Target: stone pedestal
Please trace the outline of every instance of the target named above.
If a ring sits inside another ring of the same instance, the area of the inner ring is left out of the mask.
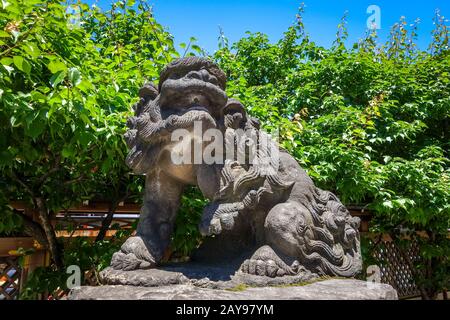
[[[294,277],[269,278],[237,273],[228,279],[213,281],[206,277],[188,277],[181,272],[156,269],[131,271],[118,271],[108,268],[100,274],[105,285],[97,287],[82,286],[72,289],[68,297],[71,300],[335,300],[398,300],[397,293],[389,284],[376,284],[354,279],[328,279],[314,278],[311,274]],[[210,274],[214,274],[214,270],[209,270]],[[204,270],[198,274],[203,275]]]

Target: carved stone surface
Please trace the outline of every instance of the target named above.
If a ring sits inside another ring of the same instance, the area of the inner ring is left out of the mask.
[[[198,186],[210,203],[205,207],[199,228],[203,235],[208,236],[191,258],[199,263],[214,263],[218,266],[228,266],[235,271],[261,277],[259,282],[269,283],[269,279],[296,277],[301,279],[325,275],[351,277],[360,272],[362,266],[358,228],[359,219],[351,216],[335,195],[314,186],[313,182],[293,157],[279,147],[260,127],[258,119],[250,117],[239,101],[228,98],[225,92],[226,76],[213,62],[202,58],[190,57],[173,61],[161,72],[159,85],[147,84],[139,92],[140,100],[134,107],[136,115],[128,120],[129,129],[125,136],[130,149],[126,162],[135,173],[146,175],[145,194],[136,236],[129,238],[113,257],[110,267],[124,272],[160,266],[163,255],[170,241],[183,189],[187,185]],[[195,162],[195,146],[192,151],[189,146],[200,143],[200,153],[210,146],[196,130],[196,124],[201,124],[203,133],[208,129],[215,129],[222,134],[224,150],[214,152],[214,157],[223,160],[212,163],[203,160]],[[110,272],[108,283],[151,284],[152,280],[144,279],[138,274],[133,274],[133,279],[128,282]],[[189,159],[194,158],[193,162],[175,163],[173,156],[186,152],[190,151]],[[180,286],[180,296],[185,289],[202,297],[204,291]],[[153,297],[153,293],[140,289],[123,288],[123,290],[140,290],[144,296]],[[174,132],[183,129],[182,140],[173,139]],[[251,150],[256,150],[253,161],[249,161]],[[249,157],[240,162],[239,153]],[[238,151],[229,155],[230,146]],[[227,262],[234,261],[233,267]],[[253,143],[254,149],[247,147]],[[278,289],[267,291],[275,293]],[[227,296],[231,293],[219,293]]]
[[[316,275],[309,272],[300,273],[295,275],[288,275],[281,277],[273,277],[254,275],[240,271],[231,274],[232,270],[228,267],[210,266],[202,264],[188,264],[184,265],[166,266],[164,269],[156,268],[145,270],[140,269],[129,271],[116,270],[112,268],[107,268],[100,273],[100,277],[103,284],[108,285],[127,285],[147,287],[156,287],[180,284],[191,284],[198,287],[213,289],[228,289],[244,285],[259,287],[268,286],[286,285],[304,283],[316,278]]]
[[[332,279],[301,286],[277,287],[251,287],[233,291],[231,290],[217,290],[185,284],[157,287],[156,288],[116,285],[111,285],[96,287],[79,287],[72,289],[68,297],[69,300],[188,300],[331,300],[394,300],[398,299],[396,291],[390,285],[384,284],[369,284],[364,281],[349,279]]]
[[[190,280],[181,273],[177,272],[173,272],[156,269],[146,270],[140,269],[127,272],[124,272],[120,270],[115,270],[111,268],[107,268],[101,272],[100,276],[104,284],[113,285],[127,285],[149,287],[165,286],[169,285],[190,283]]]

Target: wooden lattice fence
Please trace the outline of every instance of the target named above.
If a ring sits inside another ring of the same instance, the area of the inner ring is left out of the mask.
[[[419,247],[416,241],[409,242],[409,246],[406,248],[400,248],[392,241],[382,241],[378,243],[373,252],[373,256],[377,260],[381,275],[381,282],[392,285],[397,291],[399,298],[404,298],[420,296],[420,291],[415,282],[412,267],[419,258]]]
[[[50,262],[50,254],[40,246],[36,241],[29,237],[7,237],[5,238],[0,238],[0,300],[15,300],[19,298],[20,292],[24,285],[29,274],[38,267],[48,266]],[[31,252],[30,254],[23,256],[20,251],[27,251]]]
[[[19,266],[18,257],[0,257],[0,300],[15,300],[19,297],[21,281],[22,271],[21,267]]]

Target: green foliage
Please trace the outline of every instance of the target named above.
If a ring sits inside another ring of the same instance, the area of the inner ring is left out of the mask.
[[[187,256],[200,245],[202,238],[198,229],[198,226],[200,222],[202,213],[207,201],[203,196],[198,188],[189,187],[183,194],[180,208],[176,218],[175,229],[172,237],[171,248],[175,253],[174,258],[177,256],[183,257]]]
[[[9,206],[8,199],[4,197],[4,196],[1,192],[0,195],[0,237],[5,236],[11,236],[22,231],[23,227],[22,219],[18,215],[13,212],[11,207]],[[2,187],[0,183],[1,188]]]
[[[113,187],[128,170],[123,161],[127,149],[122,137],[132,104],[137,97],[137,90],[145,81],[154,80],[165,63],[177,54],[173,48],[171,36],[150,16],[152,12],[134,9],[124,1],[113,4],[111,11],[103,12],[83,4],[78,5],[82,27],[70,23],[71,16],[67,12],[67,7],[58,1],[28,1],[10,0],[4,3],[0,13],[2,30],[0,58],[0,106],[0,169],[2,173],[2,193],[9,199],[25,200],[32,208],[36,197],[43,198],[49,212],[56,212],[94,194],[101,187]]]
[[[11,209],[7,203],[0,201],[0,207],[2,211],[0,215],[0,237],[9,236],[13,236],[16,234],[21,234],[23,227],[22,219],[18,215],[13,213]]]
[[[10,211],[4,211],[0,217],[0,237],[5,236],[11,236],[15,234],[13,233],[20,233],[20,232],[22,228],[22,221],[20,217],[18,215],[14,214]]]
[[[159,70],[168,60],[177,55],[173,48],[171,36],[156,23],[148,11],[137,11],[122,1],[112,5],[111,11],[103,12],[83,4],[79,5],[82,28],[70,23],[70,17],[65,6],[58,1],[22,1],[10,0],[1,13],[2,29],[9,31],[2,34],[0,76],[1,97],[0,167],[8,183],[6,193],[11,197],[22,198],[33,206],[31,193],[23,189],[22,182],[36,195],[45,198],[48,211],[55,211],[78,202],[98,188],[98,182],[108,185],[114,185],[119,177],[128,171],[124,166],[123,160],[127,149],[121,136],[133,101],[137,96],[137,90],[145,81],[155,79]]]
[[[38,299],[38,294],[51,293],[55,292],[62,287],[62,284],[65,284],[67,280],[67,276],[66,274],[51,267],[46,268],[42,267],[39,267],[31,273],[28,277],[27,282],[25,286],[20,293],[20,300],[34,300]]]

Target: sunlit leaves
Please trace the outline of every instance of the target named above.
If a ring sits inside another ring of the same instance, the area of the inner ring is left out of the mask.
[[[29,74],[31,70],[31,66],[29,62],[21,56],[14,56],[13,59],[14,64],[19,70]]]
[[[77,86],[81,81],[81,75],[80,71],[76,68],[70,68],[68,72],[68,77],[70,82],[75,86]]]
[[[50,85],[54,88],[55,87],[63,81],[66,75],[66,72],[63,70],[59,70],[61,71],[58,71],[54,74],[52,76],[49,81]]]
[[[64,71],[67,70],[67,67],[65,63],[58,59],[56,59],[51,61],[50,61],[47,66],[53,75],[54,74],[60,71]]]

